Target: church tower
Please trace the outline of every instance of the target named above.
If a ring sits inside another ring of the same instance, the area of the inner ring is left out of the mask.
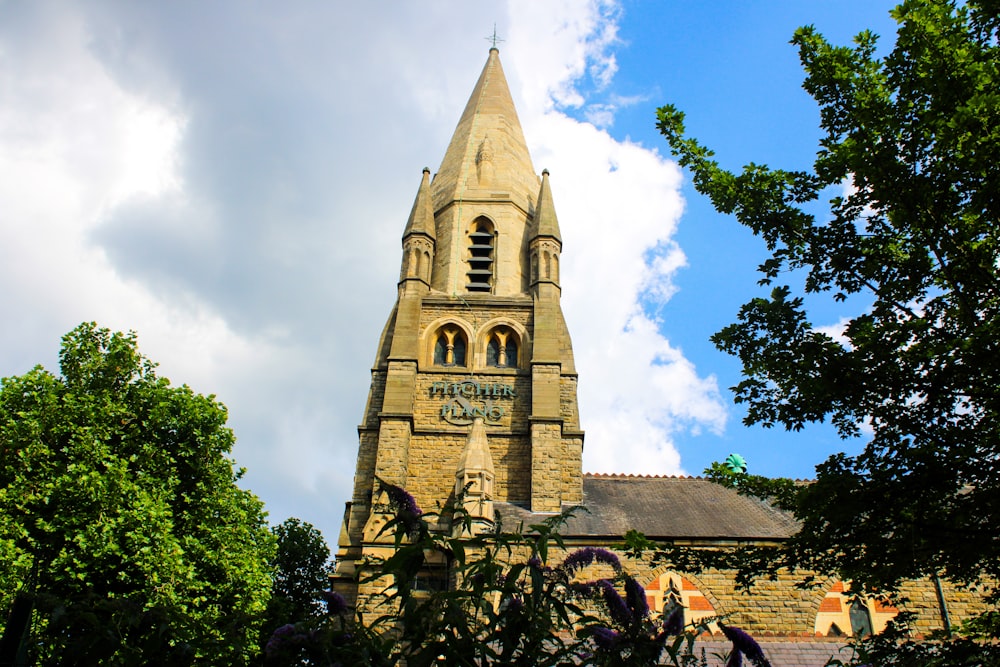
[[[535,173],[496,48],[492,49],[435,176],[425,169],[403,235],[398,297],[379,341],[363,423],[359,427],[359,448],[352,500],[347,506],[337,554],[336,586],[349,594],[358,561],[392,537],[377,535],[386,517],[378,479],[406,488],[422,508],[435,509],[468,488],[463,503],[484,526],[507,505],[537,513],[553,513],[582,501],[582,432],[579,425],[576,373],[570,339],[560,304],[560,259],[562,243],[547,172]]]
[[[567,550],[596,545],[614,549],[632,529],[657,542],[672,542],[698,548],[728,550],[737,545],[771,547],[785,543],[800,527],[793,515],[705,478],[649,475],[582,474],[583,433],[579,426],[576,374],[572,349],[560,302],[561,235],[547,171],[535,173],[496,49],[492,49],[435,176],[425,168],[403,234],[397,298],[379,341],[359,441],[353,496],[347,505],[338,542],[333,587],[370,618],[391,609],[379,608],[387,581],[371,581],[367,558],[389,556],[395,546],[392,531],[382,532],[393,511],[380,481],[405,488],[425,512],[461,505],[470,521],[456,522],[444,511],[430,527],[454,536],[489,531],[501,517],[507,527],[537,524],[567,506],[584,505],[588,511],[570,517],[560,531]],[[661,613],[680,603],[685,624],[719,616],[748,631],[769,634],[771,648],[823,664],[834,646],[824,635],[810,648],[802,644],[814,636],[853,632],[852,617],[864,611],[846,603],[845,582],[832,579],[805,596],[798,586],[805,573],[784,571],[775,579],[757,582],[752,593],[738,589],[736,571],[683,572],[658,562],[629,561],[631,573],[645,587],[651,611]],[[948,582],[946,590],[928,580],[908,583],[919,632],[941,629],[941,618],[960,618],[969,601]],[[429,554],[414,585],[423,590],[444,590],[454,583],[444,554]],[[869,630],[879,631],[899,610],[868,600]]]

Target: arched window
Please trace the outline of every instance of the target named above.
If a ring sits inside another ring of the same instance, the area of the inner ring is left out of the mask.
[[[441,330],[435,340],[433,359],[434,365],[451,366],[465,366],[467,345],[464,333],[460,329],[449,327]]]
[[[466,366],[466,342],[463,335],[457,335],[454,340],[453,353],[453,364],[459,366]]]
[[[864,637],[872,634],[873,629],[871,616],[867,603],[855,597],[850,603],[849,612],[850,623],[852,631],[852,635],[856,637]]]
[[[831,587],[820,602],[813,631],[820,636],[848,636],[861,637],[882,632],[889,621],[899,613],[899,609],[882,600],[865,598],[861,596],[852,595],[848,585],[838,580]]]
[[[505,367],[514,368],[518,367],[518,339],[514,331],[506,327],[499,327],[491,332],[487,341],[486,356],[486,365],[493,367]]]
[[[490,338],[487,348],[487,366],[497,366],[499,362],[500,350],[499,342],[495,336]]]
[[[683,619],[686,624],[699,622],[717,615],[717,611],[707,597],[688,579],[675,572],[665,572],[646,586],[647,601],[651,610],[661,614],[670,614],[675,607],[679,606],[683,608]],[[714,632],[718,631],[717,624],[713,621],[709,623],[709,628]]]
[[[471,292],[491,292],[493,287],[494,243],[494,232],[492,223],[484,217],[480,217],[475,222],[469,236],[469,253],[468,262],[469,266],[467,290]]]

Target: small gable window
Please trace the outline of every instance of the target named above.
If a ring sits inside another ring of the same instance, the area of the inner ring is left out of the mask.
[[[464,333],[460,329],[450,327],[441,330],[436,337],[434,349],[434,364],[445,366],[465,366],[467,345]]]
[[[486,354],[486,365],[493,367],[508,367],[513,368],[518,367],[518,339],[516,334],[510,329],[506,327],[500,327],[491,332],[487,343]]]

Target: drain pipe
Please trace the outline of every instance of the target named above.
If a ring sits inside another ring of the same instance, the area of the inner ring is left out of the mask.
[[[936,573],[933,578],[935,586],[939,604],[943,626],[947,636],[951,637],[952,633],[952,629],[948,610],[945,596],[940,578]]]

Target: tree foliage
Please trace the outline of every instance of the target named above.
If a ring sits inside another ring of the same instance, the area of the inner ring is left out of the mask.
[[[669,105],[658,110],[658,126],[682,164],[691,170],[696,189],[763,239],[771,255],[759,268],[772,293],[743,305],[737,322],[714,336],[716,346],[741,358],[744,378],[735,389],[737,401],[747,406],[747,422],[798,430],[806,423],[830,420],[844,438],[871,434],[859,456],[837,454],[818,466],[816,483],[800,488],[795,509],[803,525],[789,552],[790,564],[847,577],[870,588],[891,589],[904,579],[941,575],[966,584],[1000,577],[1000,224],[1000,55],[997,6],[993,0],[908,0],[891,11],[899,26],[895,46],[885,58],[876,56],[877,36],[861,32],[851,47],[832,46],[812,27],[799,28],[793,39],[807,76],[803,85],[819,104],[823,134],[812,171],[784,171],[750,163],[738,175],[720,168],[711,151],[684,135],[683,114]],[[840,337],[832,337],[810,320],[805,300],[825,297],[841,301],[862,295],[869,304],[847,322]],[[813,202],[833,191],[827,216],[815,216]]]
[[[329,577],[332,572],[329,548],[320,531],[309,523],[293,517],[271,528],[276,540],[276,550],[271,562],[273,581],[272,589],[262,630],[265,642],[276,628],[287,623],[290,618],[303,620],[323,616],[326,610],[323,600],[324,591],[329,587]]]
[[[61,378],[38,366],[22,376],[5,378],[0,385],[0,612],[7,621],[1,660],[10,660],[17,646],[30,647],[38,664],[242,664],[256,649],[256,622],[267,600],[271,583],[268,563],[274,547],[259,499],[235,485],[241,474],[228,457],[234,441],[222,404],[155,375],[154,364],[138,352],[135,334],[112,333],[91,323],[81,325],[64,337],[60,355]]]

